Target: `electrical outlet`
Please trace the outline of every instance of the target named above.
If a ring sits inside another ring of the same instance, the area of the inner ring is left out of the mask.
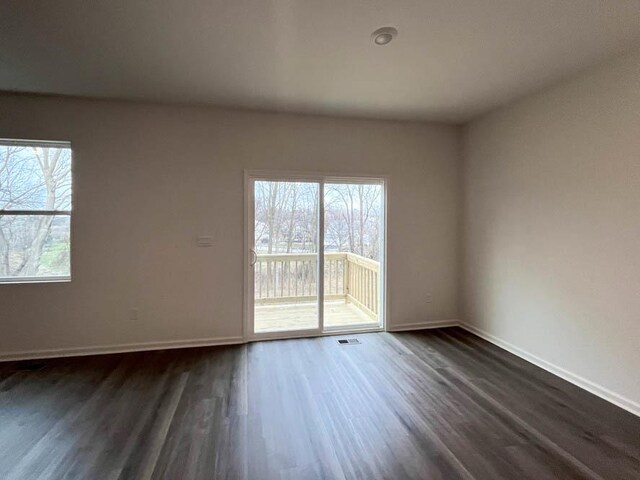
[[[425,297],[425,302],[428,303],[432,303],[433,298],[431,293],[427,293]]]

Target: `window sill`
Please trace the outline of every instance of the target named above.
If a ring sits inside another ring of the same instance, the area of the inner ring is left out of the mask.
[[[71,276],[57,276],[55,277],[0,277],[0,285],[5,284],[28,284],[51,283],[71,283]]]

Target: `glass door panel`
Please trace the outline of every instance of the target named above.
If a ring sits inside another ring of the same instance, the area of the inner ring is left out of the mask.
[[[384,187],[382,183],[363,183],[325,182],[324,187],[324,329],[347,329],[351,327],[378,326],[382,324],[383,305],[383,278],[384,226]]]
[[[285,332],[319,329],[318,278],[319,253],[318,242],[319,204],[320,184],[312,182],[253,180],[253,208],[254,244],[252,250],[254,333]]]

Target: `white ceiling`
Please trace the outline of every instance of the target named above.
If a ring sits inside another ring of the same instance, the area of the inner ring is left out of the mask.
[[[372,117],[462,122],[509,100],[541,88],[604,59],[633,48],[640,40],[640,0],[115,0],[2,0],[0,6],[0,90],[232,106],[277,110]],[[371,43],[370,32],[383,25],[398,27],[399,37],[389,45],[381,47]]]

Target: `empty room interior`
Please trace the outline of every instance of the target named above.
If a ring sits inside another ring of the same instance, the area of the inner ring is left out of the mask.
[[[422,1],[200,0],[3,0],[0,4],[0,480],[116,479],[407,479],[446,480],[640,479],[640,0],[426,0]]]

